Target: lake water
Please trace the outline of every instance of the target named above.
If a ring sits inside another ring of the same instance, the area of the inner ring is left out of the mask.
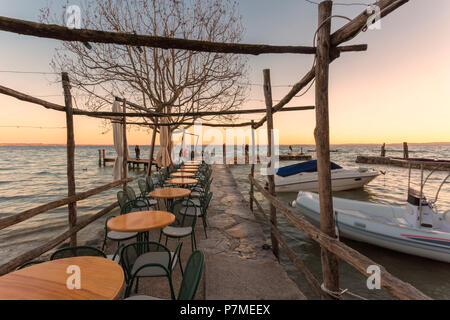
[[[67,196],[66,159],[66,148],[62,146],[0,146],[0,219]],[[384,267],[402,280],[409,282],[433,298],[450,299],[450,269],[448,264],[433,261],[403,254],[356,242],[344,241]],[[68,225],[67,206],[35,216],[30,219],[0,231],[0,265],[21,254],[49,241],[66,230]],[[385,172],[361,190],[338,192],[334,196],[386,204],[405,205],[408,169],[378,165],[361,165]],[[115,153],[112,146],[77,146],[76,151],[76,178],[77,192],[85,191],[112,182],[112,166],[98,167],[98,149],[106,149],[107,156],[114,157]],[[279,216],[279,225],[281,232],[291,246],[299,255],[314,274],[319,278],[321,273],[319,246],[289,224],[283,217]],[[366,289],[365,278],[351,267],[341,263],[341,286],[368,298],[390,298],[380,290],[370,291]],[[354,162],[358,154],[371,155],[379,155],[379,146],[338,146],[332,148],[340,151],[331,153],[332,160],[344,166],[357,166]],[[78,203],[79,218],[94,214],[116,200],[117,187]],[[450,158],[450,146],[418,146],[414,145],[409,148],[411,157]],[[250,169],[249,165],[235,165],[231,170],[244,197],[248,199],[249,184],[247,179]],[[90,239],[104,228],[104,218],[98,221],[80,232],[78,237],[80,242]],[[425,194],[430,198],[434,198],[437,186],[448,172],[438,172],[432,176],[425,189]],[[299,285],[304,292],[309,293],[304,281],[286,257],[282,256],[282,261],[291,276]],[[450,209],[450,189],[448,183],[440,193],[438,205],[444,211]],[[287,203],[295,199],[296,193],[278,194],[281,201]],[[387,146],[387,155],[402,156],[401,148]],[[140,177],[146,173],[142,170],[129,170],[129,177]],[[420,182],[420,170],[413,170],[412,181]],[[141,158],[148,158],[149,148],[144,146],[141,149]],[[257,180],[264,181],[257,166]],[[288,153],[288,148],[282,146],[279,153]],[[270,242],[268,228],[264,227],[265,234]],[[136,179],[131,185],[134,189],[138,190]],[[130,146],[130,155],[134,156],[134,146]],[[304,151],[314,148],[310,146],[303,146]],[[256,193],[257,198],[263,203],[261,195]],[[281,162],[282,166],[294,162]],[[293,146],[297,151],[301,146]],[[228,148],[227,155],[232,153]]]
[[[434,299],[450,299],[450,269],[448,264],[408,255],[367,244],[344,239],[344,242],[379,264],[383,265],[389,272],[402,280],[410,283]],[[338,146],[333,148],[341,152],[331,152],[331,160],[343,166],[357,166],[366,167],[385,172],[362,189],[356,190],[335,192],[333,196],[376,203],[405,206],[407,191],[408,169],[392,166],[355,164],[356,155],[372,155],[376,156],[380,154],[380,148],[375,146]],[[278,214],[278,225],[281,232],[289,244],[317,278],[321,280],[320,248],[317,244],[291,225],[282,215]],[[390,299],[390,295],[382,290],[368,290],[366,284],[366,278],[352,267],[342,262],[340,262],[340,280],[341,288],[346,288],[353,292],[370,299]],[[420,157],[450,159],[450,146],[415,145],[410,147],[410,157]],[[231,168],[232,173],[243,196],[248,200],[249,183],[247,178],[250,171],[250,165],[236,165]],[[444,178],[448,175],[448,171],[436,172],[431,176],[424,189],[425,195],[430,199],[434,199],[437,189]],[[290,275],[307,295],[312,294],[302,277],[286,256],[282,255],[281,260]],[[439,195],[438,208],[443,211],[450,210],[450,183],[446,183]],[[287,204],[296,199],[297,193],[277,193],[278,199]],[[412,170],[411,176],[412,186],[420,186],[420,170]],[[402,156],[401,147],[395,147],[387,146],[387,156]],[[268,213],[268,204],[260,193],[255,192],[255,196]],[[262,183],[266,183],[264,177],[259,174],[259,166],[256,166],[255,178]],[[270,243],[270,229],[265,225],[264,230],[268,243]],[[282,161],[281,166],[296,163],[293,161]],[[282,146],[280,153],[288,153],[288,149]],[[295,146],[293,150],[298,151],[301,146]],[[307,146],[303,146],[304,151],[312,148]],[[429,171],[425,171],[425,178]],[[316,154],[311,153],[314,159]]]

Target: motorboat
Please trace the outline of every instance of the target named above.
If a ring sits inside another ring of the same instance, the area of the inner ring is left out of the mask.
[[[445,262],[450,262],[450,210],[440,213],[436,205],[440,188],[450,176],[450,173],[439,188],[434,201],[429,200],[419,191],[412,189],[408,186],[408,194],[406,207],[372,203],[333,197],[334,217],[338,235],[342,237],[371,244],[409,254]],[[316,225],[320,224],[320,207],[318,194],[307,192],[299,192],[297,197],[292,206],[299,209],[304,215]]]
[[[277,192],[292,192],[307,191],[318,192],[318,183],[317,160],[311,160],[279,168],[274,176],[275,186]],[[360,188],[367,184],[380,174],[376,171],[361,167],[353,168],[344,168],[334,162],[330,162],[331,168],[332,190],[337,191],[347,190]]]

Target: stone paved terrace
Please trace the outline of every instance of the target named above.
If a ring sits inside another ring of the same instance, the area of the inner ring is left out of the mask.
[[[205,252],[206,262],[204,276],[204,295],[206,300],[247,300],[251,299],[258,300],[280,299],[281,300],[306,299],[295,283],[290,279],[285,271],[280,265],[271,251],[263,249],[265,241],[261,227],[240,193],[229,169],[222,165],[215,165],[213,169],[213,182],[210,190],[214,193],[208,212],[208,238],[200,241],[198,246]]]
[[[307,299],[279,264],[270,250],[262,249],[265,242],[262,229],[238,189],[229,169],[222,165],[214,165],[213,170],[213,182],[210,189],[214,193],[207,215],[208,226],[207,230],[208,238],[205,237],[201,219],[197,222],[196,233],[198,248],[205,253],[205,263],[204,272],[196,296],[196,300],[284,300]],[[170,298],[168,282],[165,278],[142,278],[140,282],[138,294],[145,294],[168,299]],[[191,243],[189,238],[183,239],[182,262],[184,267],[191,252]],[[174,291],[177,295],[182,278],[178,265],[173,274]],[[89,245],[101,246],[104,232],[100,231],[95,240],[89,241]],[[106,253],[112,253],[115,249],[117,244],[107,241]],[[150,232],[150,240],[157,241],[159,236],[159,231],[155,230]],[[174,251],[178,240],[170,239],[167,246]],[[109,214],[118,215],[117,209]]]

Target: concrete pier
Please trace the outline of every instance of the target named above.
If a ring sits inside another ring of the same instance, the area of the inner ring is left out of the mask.
[[[210,190],[214,193],[208,212],[208,238],[200,241],[199,246],[206,256],[206,263],[204,275],[204,294],[206,300],[226,299],[237,300],[253,299],[258,300],[278,299],[282,300],[301,299],[306,299],[295,283],[290,279],[285,271],[275,258],[271,250],[263,249],[266,242],[260,225],[248,207],[248,203],[244,199],[240,193],[229,169],[222,165],[215,165],[213,172],[213,182]]]

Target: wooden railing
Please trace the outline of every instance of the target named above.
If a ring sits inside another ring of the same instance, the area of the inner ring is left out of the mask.
[[[94,215],[84,219],[75,224],[69,226],[69,230],[68,230],[47,243],[22,254],[15,258],[0,266],[0,275],[2,275],[12,271],[24,263],[38,257],[76,235],[79,231],[106,214],[118,206],[118,201],[102,209]],[[77,201],[83,200],[107,190],[109,190],[115,187],[126,184],[134,180],[131,177],[113,182],[75,195],[58,200],[27,210],[15,215],[0,220],[0,230],[16,224],[26,220],[37,215],[62,206],[70,204],[76,204]]]
[[[301,217],[294,211],[281,202],[275,197],[268,192],[256,181],[252,175],[249,175],[250,185],[252,190],[257,189],[271,205],[275,207],[290,223],[313,240],[340,259],[353,267],[366,277],[371,276],[367,272],[368,267],[372,265],[377,265],[381,271],[381,287],[394,297],[399,299],[406,300],[412,299],[417,300],[427,300],[432,299],[408,283],[406,283],[389,273],[385,268],[338,240],[327,235],[310,223]],[[304,277],[314,294],[321,298],[327,298],[327,294],[323,291],[319,282],[295,253],[287,244],[276,227],[272,224],[270,219],[265,211],[252,192],[250,192],[250,207],[253,208],[253,202],[258,209],[266,218],[267,222],[271,228],[271,236],[274,237],[284,250],[287,256]]]

